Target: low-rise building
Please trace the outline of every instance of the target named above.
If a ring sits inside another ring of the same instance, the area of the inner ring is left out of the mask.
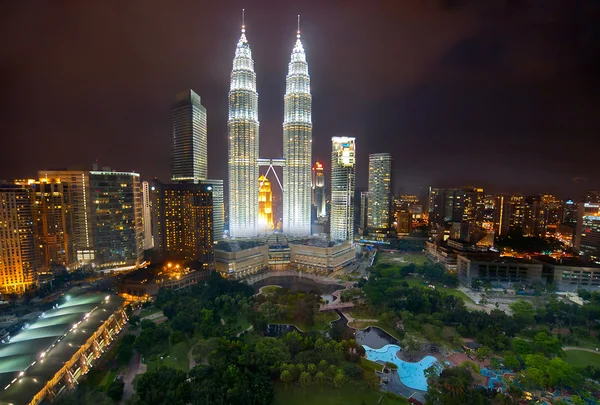
[[[531,260],[506,257],[501,257],[497,254],[487,253],[483,254],[471,253],[460,253],[457,258],[457,272],[461,283],[471,286],[472,281],[478,279],[484,282],[488,282],[494,287],[509,288],[513,284],[520,284],[529,285],[546,282],[542,276],[542,263]]]
[[[575,292],[580,289],[595,290],[600,290],[600,265],[591,261],[587,261],[576,258],[569,258],[555,259],[550,256],[538,256],[533,259],[543,265],[543,276],[546,281],[553,284],[557,291]]]
[[[300,243],[294,243],[290,244],[291,250],[291,266],[297,270],[327,273],[340,269],[355,260],[356,256],[355,250],[349,242],[337,243],[331,242],[319,243],[320,240],[311,239]]]
[[[444,244],[440,244],[432,241],[427,241],[425,245],[425,255],[433,261],[439,263],[443,264],[447,271],[456,271],[457,267],[457,252],[453,249]]]
[[[218,244],[218,249],[215,250],[215,267],[223,276],[234,278],[242,278],[259,272],[268,268],[269,264],[269,246],[262,242],[230,240],[232,241],[224,241]]]

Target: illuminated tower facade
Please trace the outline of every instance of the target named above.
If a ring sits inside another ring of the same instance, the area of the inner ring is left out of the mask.
[[[326,217],[326,201],[324,193],[324,187],[325,183],[324,174],[324,168],[322,163],[317,161],[312,169],[312,190],[313,194],[312,197],[313,205],[316,209],[316,217],[319,218]]]
[[[311,196],[312,192],[311,177],[312,151],[312,133],[310,79],[308,72],[308,66],[303,46],[300,39],[300,32],[298,28],[296,43],[292,52],[286,79],[286,91],[284,99],[283,146],[283,155],[285,162],[283,173],[284,190],[283,199],[283,229],[285,234],[296,236],[310,235],[311,225]]]
[[[236,48],[230,80],[228,132],[229,228],[231,237],[253,237],[257,235],[259,172],[258,164],[259,146],[258,95],[256,88],[256,75],[254,71],[254,65],[249,44],[245,35],[245,26],[242,24],[242,32]]]
[[[258,220],[259,232],[268,233],[273,230],[274,225],[273,220],[273,210],[272,193],[270,181],[262,174],[259,179],[259,190],[258,199],[259,209]]]
[[[369,176],[368,181],[369,195],[367,203],[367,227],[373,229],[380,229],[384,230],[388,229],[390,222],[391,194],[392,158],[390,153],[369,154]]]
[[[332,144],[331,188],[331,207],[330,236],[331,240],[335,240],[352,241],[354,236],[354,207],[355,175],[355,137],[332,137]]]
[[[177,95],[171,110],[172,126],[172,181],[195,181],[207,179],[207,110],[202,106],[200,96],[192,90],[188,90]]]

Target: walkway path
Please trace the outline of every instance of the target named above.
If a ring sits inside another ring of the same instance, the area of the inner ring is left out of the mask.
[[[236,337],[239,337],[240,336],[245,332],[253,330],[253,325],[250,325],[249,327],[242,331],[237,334]]]
[[[188,356],[189,364],[189,368],[190,370],[194,368],[196,364],[195,358],[194,357],[192,353],[193,350],[196,345],[193,345],[189,350],[187,356]]]
[[[376,319],[360,319],[354,318],[347,313],[342,311],[342,315],[346,318],[349,323],[352,322],[378,322],[378,320]]]
[[[582,351],[589,352],[593,353],[600,354],[600,350],[599,352],[597,348],[596,350],[587,348],[576,347],[566,346],[568,347],[563,347],[563,350],[568,351]]]
[[[254,275],[249,277],[242,280],[243,281],[250,285],[262,280],[270,277],[283,276],[295,276],[303,278],[307,278],[312,280],[318,283],[329,284],[338,284],[339,280],[336,278],[318,275],[315,274],[292,270],[284,270],[280,271],[269,271]]]
[[[141,364],[141,355],[135,352],[130,361],[127,369],[123,375],[124,388],[123,395],[120,402],[121,405],[126,404],[133,395],[134,389],[133,385],[133,381],[138,374],[142,374],[146,372],[147,368],[146,364]]]

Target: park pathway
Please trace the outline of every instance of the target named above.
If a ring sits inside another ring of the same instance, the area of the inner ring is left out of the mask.
[[[589,352],[593,353],[600,354],[600,352],[597,348],[596,350],[587,348],[576,347],[566,346],[568,347],[563,347],[563,350],[568,351],[582,351]]]
[[[134,392],[133,381],[138,374],[142,374],[146,372],[147,368],[146,364],[141,364],[141,355],[136,352],[132,357],[129,363],[128,367],[126,371],[123,375],[124,388],[123,395],[120,402],[121,405],[126,404],[131,397],[132,397]]]

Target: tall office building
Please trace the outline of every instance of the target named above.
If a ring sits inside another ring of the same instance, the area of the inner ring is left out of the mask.
[[[367,206],[367,227],[373,229],[378,229],[385,230],[389,228],[390,222],[390,213],[392,192],[391,188],[392,166],[392,158],[390,153],[369,154],[369,175],[368,180],[369,198]]]
[[[143,261],[143,223],[141,187],[139,174],[128,172],[102,171],[89,171],[89,196],[91,216],[90,224],[93,236],[95,256],[94,261],[95,265],[101,269],[107,269],[137,266]]]
[[[245,26],[242,24],[242,32],[236,48],[230,80],[228,131],[228,152],[229,232],[232,237],[253,237],[257,235],[258,199],[258,186],[259,170],[257,162],[259,154],[258,94],[256,90],[256,76],[250,47],[245,34]]]
[[[367,228],[368,224],[368,207],[370,195],[368,191],[360,192],[360,208],[358,226],[363,232]]]
[[[56,179],[63,183],[63,189],[65,194],[65,198],[68,202],[68,214],[72,233],[70,238],[70,242],[73,246],[78,264],[82,264],[91,263],[94,259],[94,244],[91,225],[90,226],[91,214],[91,205],[89,193],[90,191],[89,171],[85,170],[42,170],[38,172],[39,179]]]
[[[259,208],[258,221],[259,231],[266,234],[271,232],[274,228],[272,195],[271,184],[269,180],[262,174],[259,179]]]
[[[192,181],[196,182],[207,178],[207,116],[206,109],[202,106],[200,96],[190,89],[177,95],[176,100],[171,109],[172,131],[172,181]]]
[[[4,293],[23,293],[35,284],[36,258],[34,247],[34,223],[32,213],[32,201],[30,188],[18,185],[0,184],[0,290]]]
[[[186,182],[175,184],[163,184],[155,180],[151,186],[151,197],[155,211],[156,219],[155,241],[157,250],[164,255],[184,260],[194,260],[202,262],[206,266],[212,266],[214,259],[213,234],[213,203],[212,198],[213,186],[209,184]]]
[[[223,180],[212,179],[208,179],[199,182],[200,185],[205,185],[212,194],[212,204],[213,202],[212,213],[213,216],[212,223],[213,230],[212,235],[212,242],[215,244],[223,240],[224,228],[224,191]]]
[[[152,235],[151,209],[150,196],[150,189],[149,182],[143,180],[142,185],[142,209],[143,225],[144,233],[143,246],[144,250],[148,250],[154,247]]]
[[[338,240],[353,241],[354,233],[354,204],[355,178],[355,137],[332,137],[332,144],[331,185],[331,205],[330,236],[331,240]]]
[[[325,187],[324,168],[321,162],[317,161],[312,169],[312,197],[313,205],[315,208],[315,216],[314,221],[318,218],[323,218],[327,216],[326,209]]]
[[[311,225],[311,197],[312,131],[310,81],[305,52],[300,39],[300,32],[298,28],[296,43],[292,52],[286,79],[286,91],[284,99],[283,146],[283,155],[285,162],[283,170],[283,229],[285,234],[296,236],[310,235]]]
[[[577,210],[578,216],[574,247],[581,255],[594,261],[600,264],[600,201],[591,199],[588,196],[587,200],[593,202],[580,202]]]

